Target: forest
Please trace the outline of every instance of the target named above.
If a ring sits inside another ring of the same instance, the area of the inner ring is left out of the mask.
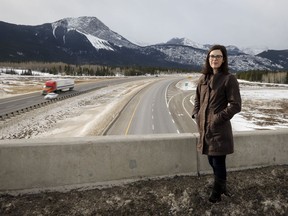
[[[250,71],[245,71],[236,73],[236,77],[239,79],[248,80],[246,81],[269,83],[275,83],[284,84],[288,84],[288,72],[282,71],[268,71],[256,70],[252,70]]]
[[[32,75],[32,71],[38,71],[55,75],[80,76],[111,76],[122,75],[127,76],[148,75],[146,74],[154,75],[162,73],[170,74],[173,73],[184,73],[193,72],[186,69],[174,69],[155,67],[145,67],[137,66],[117,67],[110,66],[90,65],[74,65],[63,63],[56,63],[34,62],[23,62],[19,63],[9,62],[0,63],[0,72],[3,72],[7,74],[15,74],[14,69],[20,69],[24,71],[20,75]],[[1,69],[1,68],[5,68],[5,70]]]
[[[155,67],[128,66],[124,67],[103,66],[99,65],[73,65],[64,63],[28,62],[21,62],[17,63],[11,62],[2,62],[0,65],[0,72],[8,74],[16,74],[15,69],[20,69],[24,71],[20,75],[32,75],[32,71],[38,71],[55,75],[80,76],[116,76],[120,75],[127,76],[151,75],[155,75],[163,73],[167,74],[184,73],[194,73],[200,71],[196,71],[185,69],[174,69]],[[257,70],[251,70],[247,71],[234,72],[237,78],[249,81],[269,83],[273,83],[288,84],[288,71],[279,71]]]

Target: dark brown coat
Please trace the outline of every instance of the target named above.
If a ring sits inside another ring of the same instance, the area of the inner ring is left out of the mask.
[[[227,74],[218,73],[214,75],[202,75],[199,79],[196,92],[195,99],[194,109],[192,113],[192,118],[196,118],[197,123],[200,136],[197,148],[201,153],[213,156],[230,154],[234,152],[234,146],[232,130],[230,119],[237,113],[241,111],[241,99],[238,82],[235,76],[229,73]]]

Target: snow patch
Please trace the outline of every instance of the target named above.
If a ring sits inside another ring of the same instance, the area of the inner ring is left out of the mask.
[[[242,111],[234,116],[231,120],[233,131],[241,131],[262,130],[266,129],[271,130],[282,128],[288,128],[287,110],[285,112],[285,105],[282,104],[288,104],[288,84],[277,84],[267,83],[251,82],[243,80],[238,80],[240,85],[240,92],[242,100]],[[177,83],[176,87],[182,90],[187,91],[192,90],[196,90],[196,85],[197,79],[184,79]],[[191,102],[193,102],[194,98]]]
[[[111,48],[109,43],[105,40],[103,40],[95,36],[88,34],[81,33],[85,35],[90,42],[97,50],[102,49],[104,49],[113,51],[115,50]]]

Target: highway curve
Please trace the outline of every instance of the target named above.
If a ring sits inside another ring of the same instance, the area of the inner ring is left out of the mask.
[[[137,94],[122,111],[120,115],[110,128],[106,131],[105,135],[129,135],[136,134],[140,135],[147,134],[174,133],[180,133],[197,132],[197,128],[195,122],[192,120],[191,115],[193,105],[192,104],[190,98],[193,94],[193,91],[184,91],[175,87],[176,83],[184,78],[176,78],[160,79],[159,77],[159,81],[148,86]]]

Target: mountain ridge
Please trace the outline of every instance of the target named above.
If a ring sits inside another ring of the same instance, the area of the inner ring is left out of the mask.
[[[173,38],[165,43],[146,46],[140,46],[133,43],[119,34],[115,32],[95,17],[84,16],[76,18],[65,18],[54,22],[35,26],[19,25],[4,22],[0,20],[0,61],[27,61],[31,60],[44,61],[62,61],[67,63],[82,64],[97,64],[121,66],[137,65],[142,66],[148,66],[171,67],[198,69],[202,67],[207,51],[212,45],[206,44],[203,45],[186,38]],[[268,54],[262,54],[252,55],[247,53],[235,46],[226,46],[228,51],[230,68],[235,71],[256,69],[267,70],[279,70],[288,68],[287,61],[281,54],[287,52],[279,50],[276,55]],[[266,49],[265,52],[272,53],[276,53]]]

